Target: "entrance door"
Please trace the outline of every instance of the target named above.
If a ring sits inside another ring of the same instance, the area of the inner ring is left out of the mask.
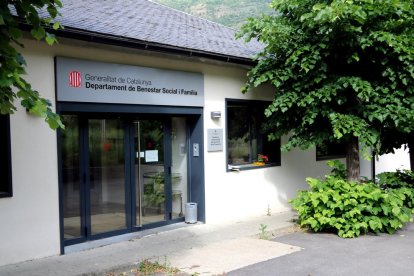
[[[120,119],[90,119],[88,122],[88,137],[89,159],[88,165],[89,179],[89,204],[90,218],[90,234],[93,235],[127,228],[126,213],[126,177],[125,170],[126,166],[125,161],[125,131],[123,123]]]
[[[164,221],[167,219],[167,213],[168,207],[166,195],[168,191],[169,174],[164,173],[169,170],[167,153],[165,150],[165,131],[166,125],[160,120],[136,120],[134,123],[135,143],[134,147],[135,155],[135,180],[136,202],[136,225],[139,226]]]
[[[63,194],[63,223],[65,244],[71,244],[88,240],[130,231],[152,224],[157,225],[165,223],[175,217],[172,213],[174,203],[171,180],[172,153],[171,120],[114,118],[96,119],[83,118],[76,115],[61,115],[66,128],[61,134],[61,178]],[[181,197],[179,210],[183,204]]]

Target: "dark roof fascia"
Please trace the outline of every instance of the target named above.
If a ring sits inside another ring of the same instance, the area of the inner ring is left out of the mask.
[[[47,32],[52,33],[58,36],[66,38],[84,41],[115,46],[118,46],[162,53],[179,55],[187,57],[204,58],[210,59],[223,62],[249,66],[253,66],[258,63],[251,59],[225,55],[203,51],[185,48],[162,44],[124,37],[89,31],[81,29],[66,27],[61,30],[55,30],[52,28],[46,27]],[[30,31],[31,27],[29,24],[20,22],[20,28],[26,31]]]

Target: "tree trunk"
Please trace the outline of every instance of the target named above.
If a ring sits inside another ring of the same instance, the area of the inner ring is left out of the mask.
[[[410,167],[413,172],[414,170],[414,142],[412,139],[409,143],[408,141],[409,154],[410,160]]]
[[[348,143],[347,146],[346,162],[347,168],[347,177],[348,181],[359,181],[360,175],[360,168],[359,151],[359,147],[358,138],[356,137],[352,137]]]

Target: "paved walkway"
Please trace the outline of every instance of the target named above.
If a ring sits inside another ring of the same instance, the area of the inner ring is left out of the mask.
[[[253,275],[268,276],[282,275],[297,276],[313,275],[322,276],[351,276],[355,275],[376,276],[387,276],[414,275],[414,223],[410,223],[402,230],[392,235],[382,234],[377,236],[373,235],[367,235],[354,239],[344,239],[332,234],[312,234],[301,232],[291,234],[274,239],[275,241],[300,247],[305,249],[295,253],[245,267],[227,274],[229,276],[249,276]]]
[[[124,236],[83,244],[76,247],[71,247],[66,251],[75,251],[82,248],[83,251],[10,265],[0,267],[0,275],[29,275],[33,276],[60,275],[103,275],[109,271],[126,271],[137,266],[139,262],[146,259],[163,261],[165,258],[173,267],[177,267],[190,274],[197,272],[201,275],[208,275],[221,274],[248,265],[264,261],[300,250],[300,248],[276,242],[257,239],[260,224],[264,224],[274,233],[280,233],[293,226],[292,219],[294,215],[292,211],[243,221],[221,224],[207,224],[187,225],[183,223],[153,230],[145,231]],[[106,244],[115,240],[116,244]],[[92,249],[87,248],[92,246],[100,246]]]

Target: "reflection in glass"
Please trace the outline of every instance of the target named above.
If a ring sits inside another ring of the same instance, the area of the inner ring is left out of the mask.
[[[125,195],[124,134],[122,123],[119,119],[106,119],[104,120],[89,120],[89,158],[90,182],[91,229],[92,234],[106,232],[126,228],[125,207]]]
[[[136,168],[136,211],[137,215],[136,220],[136,225],[143,225],[166,220],[165,213],[165,188],[164,159],[164,132],[162,122],[158,120],[141,120],[135,122],[136,143],[135,144],[136,160],[135,164]]]
[[[251,153],[249,120],[249,113],[247,106],[239,105],[233,104],[235,105],[228,105],[227,111],[228,135],[228,156],[230,164],[245,164],[251,162],[251,158],[250,153]]]
[[[187,202],[187,196],[188,192],[187,187],[187,137],[186,118],[174,117],[172,119],[172,133],[171,137],[172,141],[172,174],[171,178],[172,186],[172,218],[178,218],[184,216],[184,207]]]
[[[80,156],[79,138],[78,117],[73,115],[62,115],[61,117],[62,121],[65,126],[65,130],[61,130],[61,142],[62,164],[62,169],[63,199],[64,235],[64,239],[69,239],[76,238],[81,236],[81,211],[80,188],[80,176],[79,172],[80,162],[79,156]]]
[[[280,140],[273,141],[269,141],[264,124],[265,120],[264,115],[264,111],[267,106],[267,102],[228,102],[227,104],[228,148],[228,164],[237,165],[249,164],[258,160],[258,154],[268,156],[268,164],[280,164]]]

